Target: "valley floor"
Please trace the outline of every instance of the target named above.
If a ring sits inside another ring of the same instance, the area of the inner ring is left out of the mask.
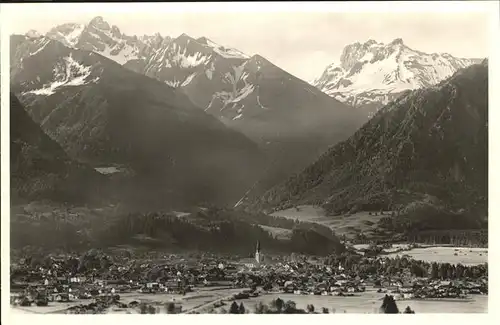
[[[270,304],[273,300],[280,298],[285,301],[292,300],[299,309],[306,309],[307,305],[312,304],[317,312],[321,312],[321,308],[328,308],[330,313],[377,313],[385,293],[378,292],[373,286],[362,293],[357,293],[352,297],[306,295],[283,293],[264,293],[256,297],[235,300],[238,304],[243,303],[248,313],[253,313],[258,303]],[[167,302],[176,302],[182,306],[183,313],[222,313],[223,307],[227,311],[235,293],[243,291],[240,289],[228,288],[208,291],[201,289],[184,296],[165,294],[150,294],[130,293],[121,295],[121,302],[127,304],[133,301],[145,302],[154,305],[162,306]],[[468,299],[432,299],[426,300],[412,299],[401,301],[397,301],[398,307],[401,311],[408,306],[417,313],[488,313],[488,295],[475,295]],[[17,313],[46,314],[65,313],[69,308],[84,303],[80,301],[57,304],[50,307],[12,307],[10,312]],[[131,308],[109,308],[106,313],[113,314],[119,313],[132,314],[137,314],[138,310]],[[224,306],[214,307],[214,304],[224,302]],[[159,313],[167,313],[160,308],[159,307]]]

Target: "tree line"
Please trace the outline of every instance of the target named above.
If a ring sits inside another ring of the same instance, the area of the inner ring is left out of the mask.
[[[450,280],[467,279],[478,279],[488,275],[488,264],[468,265],[432,262],[432,263],[420,260],[416,260],[405,256],[392,258],[369,258],[359,255],[348,253],[329,256],[325,261],[325,265],[330,265],[336,267],[340,265],[344,268],[344,272],[353,276],[365,277],[369,275],[382,275],[393,276],[407,274],[417,277],[428,277],[432,279]]]

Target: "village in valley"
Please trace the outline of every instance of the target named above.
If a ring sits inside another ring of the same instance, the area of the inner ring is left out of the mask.
[[[369,249],[357,250],[350,246],[343,254],[320,257],[298,255],[280,256],[266,255],[257,241],[254,257],[241,258],[204,253],[175,255],[151,256],[138,260],[128,257],[111,257],[97,250],[92,250],[81,256],[48,257],[40,260],[22,258],[11,267],[11,304],[19,311],[42,313],[140,313],[144,314],[159,313],[332,313],[350,311],[334,305],[336,301],[340,302],[369,297],[371,304],[369,312],[391,313],[391,308],[400,312],[413,313],[412,304],[419,301],[469,301],[479,296],[488,296],[487,264],[465,266],[446,263],[429,263],[415,260],[405,255],[393,257],[370,253],[381,250],[380,246],[372,245]],[[316,307],[311,301],[318,302]]]
[[[311,11],[290,2],[280,10],[239,11],[215,10],[217,4],[193,4],[193,10],[178,11],[175,3],[140,5],[141,10],[120,4],[53,6],[46,4],[1,5],[3,31],[9,71],[2,110],[10,121],[1,154],[7,149],[9,189],[2,193],[2,228],[10,233],[2,245],[7,251],[4,291],[10,314],[369,314],[488,313],[489,285],[489,108],[491,40],[492,13],[500,9],[474,1],[469,13],[435,11],[436,3],[420,13],[403,10],[370,12],[364,3],[356,10],[333,9],[335,2]],[[395,2],[385,9],[399,8]]]

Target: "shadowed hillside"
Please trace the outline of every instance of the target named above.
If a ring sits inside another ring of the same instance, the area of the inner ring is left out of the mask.
[[[253,207],[279,209],[300,204],[322,204],[333,214],[352,212],[362,210],[397,210],[406,215],[420,209],[434,210],[433,216],[447,213],[478,216],[487,215],[487,166],[488,67],[486,59],[482,64],[474,65],[459,71],[448,79],[433,87],[409,92],[380,110],[377,115],[347,140],[333,147],[322,155],[316,162],[265,194]]]

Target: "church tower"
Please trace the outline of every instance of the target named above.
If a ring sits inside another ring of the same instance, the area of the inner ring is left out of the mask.
[[[260,241],[257,241],[256,248],[255,259],[257,263],[260,263],[261,262],[260,247]]]

